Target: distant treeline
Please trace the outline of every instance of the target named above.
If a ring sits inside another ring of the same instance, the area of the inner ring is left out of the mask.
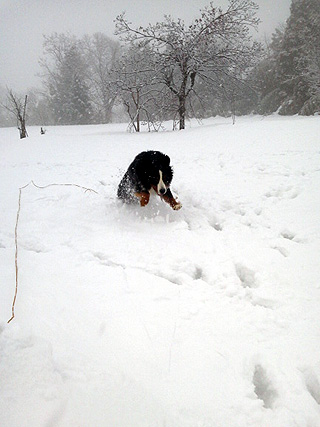
[[[173,120],[182,130],[188,117],[200,118],[218,115],[270,114],[276,112],[283,115],[303,114],[310,115],[320,112],[320,13],[319,0],[293,0],[288,21],[272,35],[271,40],[263,46],[252,39],[250,28],[258,26],[257,7],[251,0],[230,0],[227,10],[223,11],[211,4],[201,12],[191,25],[185,25],[183,21],[165,17],[163,22],[145,27],[132,27],[123,14],[116,18],[116,32],[120,41],[116,41],[99,32],[82,38],[57,33],[44,37],[43,54],[40,60],[42,84],[42,90],[28,90],[27,123],[31,126],[107,123],[112,121],[129,120],[131,129],[139,131],[141,123],[146,123],[150,130],[158,130],[164,120]],[[16,125],[15,119],[6,108],[0,108],[0,126]],[[2,89],[0,93],[1,104],[5,106],[7,93],[15,88]]]

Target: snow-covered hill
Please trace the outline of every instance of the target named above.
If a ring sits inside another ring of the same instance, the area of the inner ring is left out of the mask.
[[[29,129],[30,138],[20,141],[16,129],[0,129],[0,255],[1,277],[0,306],[0,426],[5,427],[246,427],[317,427],[320,423],[320,117],[273,118],[249,117],[238,119],[234,127],[228,118],[205,120],[202,126],[192,121],[186,131],[134,134],[126,133],[126,125],[111,125],[50,128],[42,137],[37,127]],[[175,170],[172,188],[184,207],[176,212],[155,197],[146,208],[122,206],[116,198],[117,185],[133,156],[146,149],[157,149],[169,155]],[[30,185],[22,190],[18,234],[19,283],[14,320],[8,324],[15,285],[15,228],[20,188],[32,180],[39,186],[71,183],[94,189],[98,194],[73,186],[52,186],[42,189]]]

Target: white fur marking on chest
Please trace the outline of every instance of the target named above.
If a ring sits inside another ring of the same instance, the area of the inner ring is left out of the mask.
[[[167,189],[167,188],[164,183],[163,180],[163,175],[161,170],[159,170],[159,173],[160,177],[159,182],[157,186],[157,193],[160,194],[165,194],[165,193]]]

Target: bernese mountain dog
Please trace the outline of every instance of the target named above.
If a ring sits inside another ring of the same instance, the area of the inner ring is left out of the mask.
[[[175,211],[182,207],[181,203],[174,198],[170,189],[170,185],[173,177],[173,170],[170,164],[170,157],[158,151],[144,151],[137,155],[129,166],[118,187],[117,195],[124,203],[136,203],[140,202],[140,206],[145,206],[149,203],[150,193],[154,191],[160,198],[169,204]]]

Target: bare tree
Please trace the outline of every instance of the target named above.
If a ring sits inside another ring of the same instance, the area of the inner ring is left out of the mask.
[[[257,6],[252,0],[230,0],[226,11],[214,7],[212,3],[202,11],[200,17],[187,27],[181,19],[175,21],[169,16],[165,16],[164,22],[152,24],[145,28],[141,27],[135,29],[125,18],[123,13],[116,18],[116,33],[127,43],[141,47],[148,47],[153,53],[157,67],[157,73],[161,72],[163,84],[167,87],[177,101],[177,111],[179,115],[179,129],[185,129],[187,98],[194,92],[195,84],[198,79],[210,79],[212,74],[234,75],[235,68],[243,71],[254,64],[256,55],[260,48],[260,44],[253,42],[249,32],[249,28],[258,26],[259,21],[256,17]]]
[[[10,89],[8,89],[7,98],[7,103],[3,106],[12,114],[13,114],[17,122],[17,127],[19,131],[20,135],[20,139],[26,138],[28,135],[26,128],[26,113],[28,97],[26,94],[24,98],[22,98],[17,95]]]
[[[164,104],[162,101],[163,95],[163,84],[161,84],[160,77],[156,70],[156,66],[153,61],[153,57],[152,53],[148,47],[141,48],[137,46],[133,46],[130,50],[125,50],[122,56],[118,61],[114,69],[113,83],[116,88],[118,96],[125,107],[126,111],[130,118],[129,129],[133,129],[138,133],[141,128],[141,123],[146,123],[149,130],[158,130],[161,125],[161,110]]]

